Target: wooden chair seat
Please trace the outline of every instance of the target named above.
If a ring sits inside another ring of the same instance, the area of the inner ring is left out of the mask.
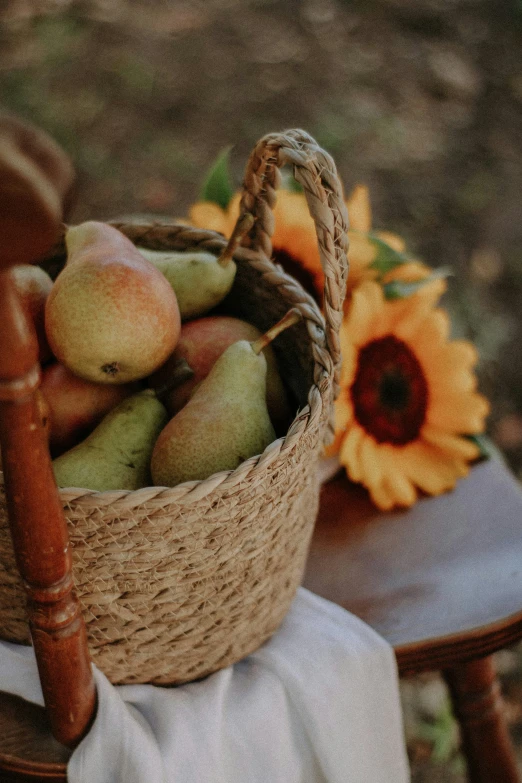
[[[434,498],[420,500],[411,510],[381,513],[372,505],[365,490],[349,483],[341,474],[323,487],[320,507],[304,583],[310,590],[342,606],[362,618],[394,646],[401,674],[438,669],[493,652],[522,638],[522,492],[518,483],[500,462],[493,460],[475,465],[467,479],[461,481],[453,492]]]
[[[377,511],[362,488],[350,484],[342,474],[323,486],[320,510],[303,585],[346,608],[366,621],[394,646],[401,675],[442,669],[450,683],[459,717],[463,725],[471,781],[509,783],[519,780],[498,703],[494,675],[487,656],[522,637],[522,492],[513,477],[499,462],[491,461],[474,466],[469,477],[459,483],[455,491],[439,498],[423,499],[411,510],[383,514]],[[68,751],[51,738],[44,710],[4,694],[0,695],[0,769],[7,780],[64,780]],[[492,745],[492,758],[486,758],[478,745]],[[7,777],[16,770],[21,776]]]
[[[412,510],[379,514],[362,488],[351,485],[342,474],[325,484],[304,582],[307,588],[357,614],[393,645],[402,676],[429,670],[441,670],[450,690],[455,714],[458,719],[471,783],[517,783],[520,779],[503,712],[500,691],[491,654],[522,638],[522,492],[518,483],[498,460],[476,464],[468,478],[460,482],[452,493],[419,501]]]

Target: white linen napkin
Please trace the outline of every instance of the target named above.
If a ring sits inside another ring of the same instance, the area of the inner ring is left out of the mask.
[[[101,672],[94,667],[99,706],[93,727],[71,756],[68,768],[69,783],[406,783],[410,780],[404,742],[396,663],[392,647],[365,623],[336,605],[300,588],[282,627],[268,642],[246,659],[200,681],[173,688],[146,685],[112,686]],[[37,703],[43,702],[32,648],[0,643],[0,689]]]

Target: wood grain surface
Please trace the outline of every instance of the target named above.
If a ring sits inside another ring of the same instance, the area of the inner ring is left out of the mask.
[[[453,492],[434,498],[420,500],[411,510],[383,513],[376,510],[362,487],[350,484],[342,474],[323,486],[321,504],[304,581],[306,587],[361,617],[394,646],[402,675],[443,668],[458,662],[487,655],[522,638],[522,493],[517,482],[500,462],[493,460],[474,466],[469,477],[461,481]]]

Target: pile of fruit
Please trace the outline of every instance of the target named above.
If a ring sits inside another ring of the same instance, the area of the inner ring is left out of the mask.
[[[43,369],[40,396],[43,417],[47,421],[54,473],[59,486],[98,490],[134,490],[151,485],[174,486],[185,481],[204,479],[216,472],[234,469],[243,461],[262,452],[289,423],[292,411],[269,342],[300,317],[292,310],[263,336],[256,327],[238,318],[210,313],[231,290],[236,270],[233,255],[243,236],[252,228],[253,218],[247,214],[240,221],[221,256],[202,251],[162,252],[138,248],[116,228],[93,220],[66,230],[67,263],[53,283],[41,268],[28,266],[14,268],[16,286],[36,326]]]

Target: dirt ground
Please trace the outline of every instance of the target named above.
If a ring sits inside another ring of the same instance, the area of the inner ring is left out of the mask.
[[[181,216],[196,198],[207,166],[225,146],[232,145],[232,170],[238,186],[251,145],[265,132],[303,126],[334,155],[347,192],[359,181],[370,186],[375,227],[403,234],[410,248],[432,266],[450,265],[454,272],[447,298],[455,334],[470,337],[480,350],[479,385],[493,403],[488,432],[522,479],[522,235],[522,4],[517,0],[188,0],[179,2],[132,0],[5,0],[0,5],[0,104],[44,127],[70,152],[79,174],[77,200],[72,219],[106,218],[132,211]],[[458,783],[464,780],[457,735],[441,679],[431,676],[403,683],[402,688],[414,783]],[[522,759],[522,651],[516,648],[497,656],[507,699],[507,715]]]

